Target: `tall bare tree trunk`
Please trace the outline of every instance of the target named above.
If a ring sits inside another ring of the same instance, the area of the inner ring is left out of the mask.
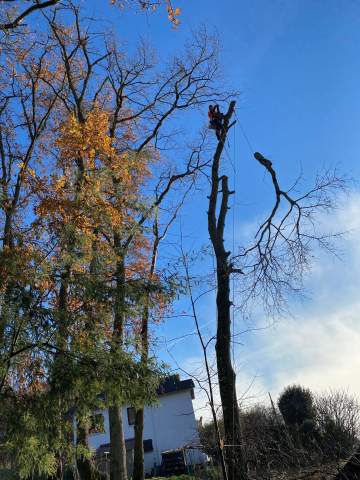
[[[228,187],[228,178],[224,175],[219,176],[220,162],[228,130],[233,124],[229,125],[236,103],[232,101],[224,118],[224,128],[213,158],[211,180],[211,192],[209,197],[208,228],[216,259],[217,283],[217,322],[216,353],[219,384],[224,423],[225,437],[225,457],[227,469],[228,479],[233,480],[247,479],[247,470],[242,447],[242,440],[236,390],[236,378],[231,359],[231,312],[230,289],[230,276],[234,271],[229,259],[230,252],[226,251],[224,243],[224,233],[226,217],[228,210],[228,200],[231,193]],[[220,204],[217,208],[219,198]]]
[[[215,431],[217,448],[222,472],[223,480],[228,480],[227,472],[222,442],[218,422],[214,399],[214,394],[212,377],[207,352],[208,342],[205,343],[198,320],[196,309],[195,301],[193,296],[187,259],[182,250],[183,264],[185,269],[188,294],[190,298],[193,316],[196,327],[197,334],[200,341],[203,353],[207,379],[208,389],[208,393],[207,393],[213,419]]]
[[[127,480],[126,448],[123,430],[122,405],[115,405],[108,408],[109,416],[110,444],[110,480]],[[118,234],[114,234],[114,242],[115,250],[118,256],[116,275],[116,283],[114,305],[113,350],[122,349],[123,347],[125,316],[125,259],[122,251],[121,240]]]

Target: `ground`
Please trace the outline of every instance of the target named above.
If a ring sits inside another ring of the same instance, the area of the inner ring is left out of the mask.
[[[325,466],[315,467],[304,470],[300,472],[289,473],[289,472],[279,474],[279,473],[274,474],[269,477],[269,480],[329,480],[333,480],[338,472],[338,465],[331,465],[329,466]]]
[[[262,476],[251,475],[251,480],[273,480],[333,480],[338,472],[339,468],[339,465],[326,465],[328,466],[321,465],[323,466],[308,468],[310,469],[302,469],[301,473],[300,471],[277,473],[279,472],[273,472],[268,475],[260,475]],[[151,480],[196,480],[201,477],[192,476],[182,475],[180,476],[174,476],[169,478],[157,477]],[[204,480],[207,478],[202,476],[201,479]]]

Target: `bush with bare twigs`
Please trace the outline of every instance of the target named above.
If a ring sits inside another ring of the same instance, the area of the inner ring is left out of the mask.
[[[287,400],[295,401],[296,408],[292,410],[293,415],[285,419],[283,414],[277,409],[258,405],[240,413],[241,417],[242,433],[245,459],[249,470],[255,477],[262,476],[267,472],[283,472],[295,469],[302,469],[320,465],[337,463],[346,458],[354,451],[359,442],[360,406],[356,398],[346,392],[341,390],[319,395],[312,394],[310,390],[301,387],[297,387],[294,395],[287,395]],[[214,427],[213,423],[209,423],[202,426],[200,430],[201,442],[206,453],[217,463],[218,458]],[[223,436],[223,421],[219,419],[219,429]],[[284,410],[284,397],[280,396],[281,404]],[[290,387],[284,391],[291,392],[295,387]],[[294,422],[289,421],[290,417]]]

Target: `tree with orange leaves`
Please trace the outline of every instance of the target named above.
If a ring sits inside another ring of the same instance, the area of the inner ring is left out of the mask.
[[[158,369],[150,356],[140,358],[145,349],[136,347],[139,323],[144,331],[144,304],[161,312],[171,291],[151,269],[152,251],[149,229],[157,208],[163,207],[174,187],[188,188],[207,166],[209,160],[203,159],[201,144],[189,150],[182,165],[165,164],[159,153],[163,142],[167,142],[173,116],[214,99],[228,98],[215,90],[217,77],[216,44],[203,34],[198,36],[182,58],[177,58],[162,71],[157,69],[149,52],[141,44],[135,59],[130,60],[108,39],[83,31],[78,8],[68,2],[65,12],[66,24],[62,18],[64,6],[47,15],[49,30],[45,57],[40,57],[44,71],[41,97],[45,103],[54,98],[54,107],[46,119],[46,129],[37,144],[35,160],[21,165],[21,191],[26,203],[17,206],[17,219],[23,221],[23,229],[32,232],[38,258],[27,260],[33,268],[21,287],[24,292],[41,289],[41,319],[38,311],[25,321],[26,327],[37,319],[44,329],[27,344],[27,357],[18,366],[14,360],[22,358],[18,351],[4,375],[4,384],[8,399],[18,398],[17,409],[23,411],[18,420],[25,440],[31,438],[31,445],[42,445],[35,449],[19,441],[19,436],[14,434],[9,440],[10,449],[21,443],[20,456],[16,454],[19,470],[30,473],[26,468],[45,473],[39,466],[47,464],[48,472],[61,477],[65,468],[73,459],[71,427],[75,418],[78,426],[77,468],[84,473],[94,469],[87,460],[88,452],[86,441],[91,413],[95,407],[109,407],[111,435],[111,469],[114,480],[127,479],[121,412],[121,404],[137,402],[141,406],[150,401],[155,388]],[[45,408],[54,421],[49,436],[45,433],[48,426],[40,416]],[[33,114],[24,115],[23,125],[27,125],[31,141]],[[17,248],[20,243],[17,229],[12,228],[12,237]],[[27,414],[33,419],[29,426],[23,420]],[[31,212],[30,221],[24,222],[25,212]],[[13,156],[7,154],[5,164],[12,162]],[[7,318],[1,317],[7,329],[9,324]],[[31,54],[36,57],[39,51],[32,49]],[[13,278],[10,269],[7,278]],[[148,342],[144,334],[141,341]]]

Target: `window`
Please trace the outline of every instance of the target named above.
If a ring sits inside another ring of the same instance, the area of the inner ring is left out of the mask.
[[[148,440],[143,440],[143,443],[144,453],[152,452],[153,450],[153,444],[152,439],[146,439]],[[133,438],[125,440],[125,443],[126,449],[128,452],[134,450],[135,446],[135,440],[136,439]]]
[[[89,432],[90,434],[101,433],[105,433],[104,421],[104,417],[100,412],[99,414],[95,414],[91,415]]]
[[[153,451],[153,446],[152,439],[146,439],[148,440],[143,440],[144,453],[150,452]]]
[[[128,423],[130,425],[134,425],[135,423],[135,408],[133,407],[129,407],[128,409],[127,407],[127,411]]]

